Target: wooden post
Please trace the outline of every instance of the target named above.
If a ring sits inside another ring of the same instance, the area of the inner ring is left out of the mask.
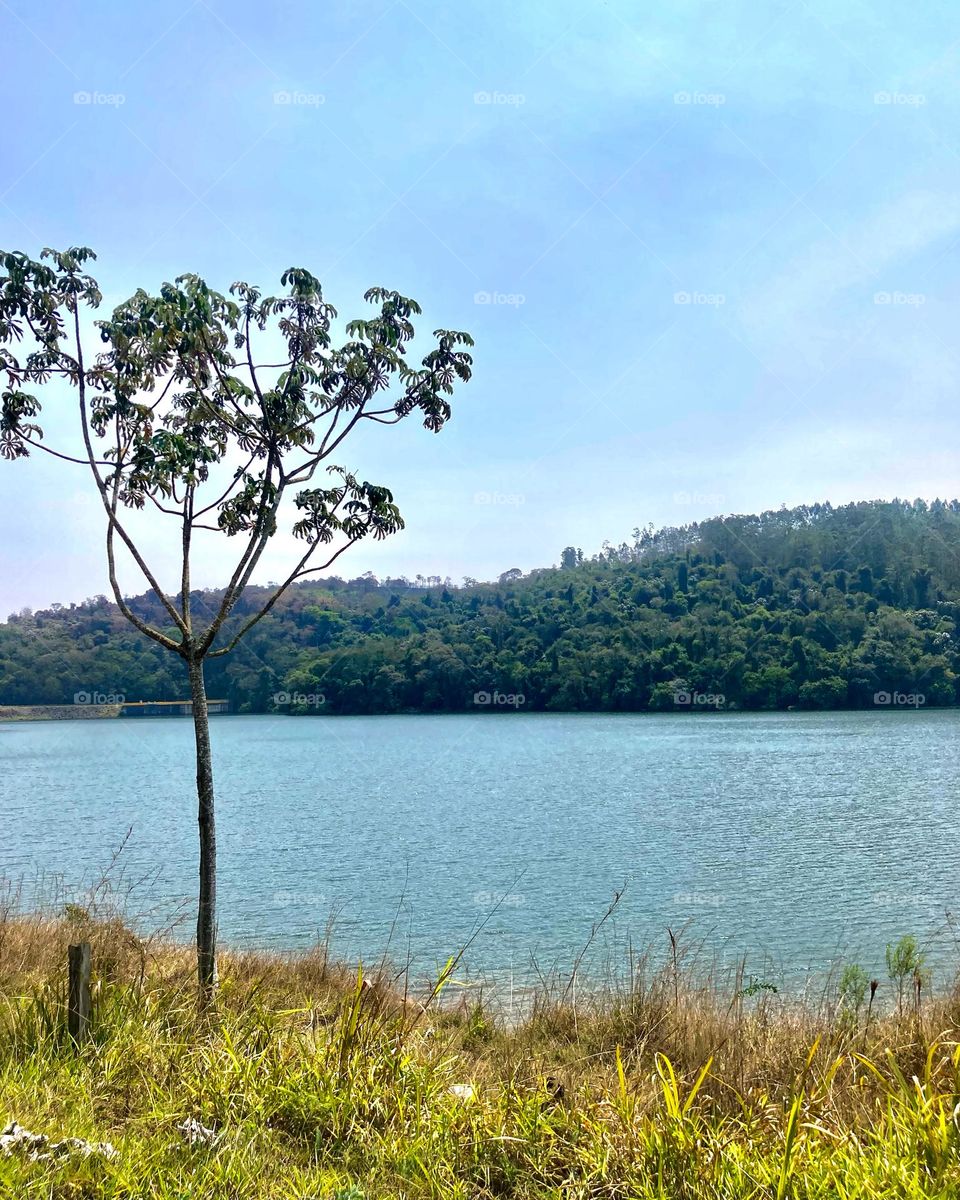
[[[75,1042],[80,1043],[87,1037],[91,1015],[91,947],[89,942],[68,946],[69,980],[68,1019],[68,1032]]]

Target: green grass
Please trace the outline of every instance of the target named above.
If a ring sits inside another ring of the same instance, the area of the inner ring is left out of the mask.
[[[224,957],[217,1013],[198,1013],[189,952],[171,945],[144,943],[115,922],[96,925],[74,911],[68,920],[0,920],[0,1122],[15,1119],[34,1132],[112,1142],[118,1156],[42,1164],[0,1155],[0,1194],[19,1197],[241,1198],[534,1198],[871,1198],[960,1196],[958,1004],[950,997],[924,1001],[900,1016],[895,991],[885,983],[869,1024],[831,1000],[808,1009],[765,991],[753,998],[665,973],[639,971],[629,989],[573,1005],[560,994],[537,997],[524,1021],[508,1027],[478,1006],[468,1011],[406,1004],[377,980],[364,982],[315,954],[295,959],[253,955]],[[93,1038],[77,1049],[63,1033],[64,946],[80,936],[92,939],[98,972]],[[175,1127],[189,1117],[217,1130],[216,1144],[191,1146]]]

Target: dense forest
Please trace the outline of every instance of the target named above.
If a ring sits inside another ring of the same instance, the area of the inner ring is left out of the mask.
[[[493,711],[632,711],[732,707],[758,709],[869,707],[886,704],[953,705],[960,701],[960,502],[876,501],[833,507],[828,504],[713,519],[681,527],[636,529],[633,540],[589,556],[568,546],[555,567],[530,571],[508,570],[494,583],[424,579],[333,578],[294,587],[231,656],[208,662],[208,694],[229,700],[233,712],[375,713]],[[187,694],[184,664],[130,627],[112,603],[102,596],[82,604],[11,615],[0,627],[0,705],[61,704],[88,697],[124,696],[128,701],[179,698]],[[143,595],[131,603],[137,612],[162,627],[164,614],[155,598]],[[233,617],[238,624],[263,598],[268,590],[251,587]],[[197,592],[194,607],[213,604],[217,593]]]

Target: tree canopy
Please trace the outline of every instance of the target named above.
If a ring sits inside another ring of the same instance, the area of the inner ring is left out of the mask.
[[[404,526],[392,492],[329,460],[362,420],[391,426],[417,413],[426,429],[437,433],[452,415],[448,397],[471,376],[470,335],[440,328],[418,368],[405,360],[420,308],[412,299],[378,286],[363,295],[378,312],[346,323],[341,344],[333,333],[336,311],[325,299],[318,279],[302,267],[281,274],[282,295],[265,295],[250,283],[236,282],[225,297],[195,274],[183,274],[151,294],[142,288],[94,325],[102,349],[94,356],[88,346],[93,334],[83,313],[100,307],[102,291],[85,266],[96,254],[83,246],[61,251],[44,248],[38,261],[19,251],[0,251],[0,456],[14,463],[36,450],[88,468],[105,512],[107,570],[117,610],[136,631],[186,664],[196,744],[199,842],[198,979],[208,1000],[216,991],[216,861],[215,798],[204,663],[228,654],[264,618],[293,583],[328,566],[365,536],[382,539]],[[281,506],[287,493],[297,514],[291,532],[301,543],[292,570],[237,621],[230,621],[270,541],[291,510]],[[128,519],[149,505],[153,519],[164,518],[180,551],[179,593],[169,595],[143,554],[142,532]],[[211,602],[193,591],[191,565],[199,542],[213,534],[238,540],[232,577]],[[148,614],[121,593],[116,552],[125,548],[160,606]],[[43,420],[47,402],[69,409],[79,445],[75,453],[48,445]],[[336,481],[319,487],[315,477],[322,466]],[[313,557],[324,546],[325,562]]]
[[[234,712],[380,713],[488,711],[473,704],[476,693],[523,695],[523,711],[638,711],[677,708],[677,693],[723,695],[725,704],[758,709],[873,707],[877,694],[920,694],[928,707],[960,702],[960,503],[881,501],[842,506],[814,505],[664,529],[638,528],[632,540],[588,557],[568,546],[558,566],[460,587],[439,579],[323,579],[294,585],[231,658],[208,664],[210,694],[229,699]],[[124,626],[115,607],[102,597],[85,604],[14,615],[0,630],[0,704],[68,703],[78,690],[122,693],[129,699],[174,698],[182,690],[164,655]],[[250,587],[232,615],[225,635],[255,612],[270,590]],[[148,595],[129,601],[144,620],[164,620],[156,600]]]

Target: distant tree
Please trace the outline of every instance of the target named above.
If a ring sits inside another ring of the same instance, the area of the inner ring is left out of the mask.
[[[877,693],[921,693],[924,707],[960,702],[960,561],[947,549],[960,541],[960,502],[922,511],[896,501],[793,509],[739,518],[738,536],[754,551],[715,568],[711,538],[726,536],[722,523],[707,534],[701,527],[656,531],[642,556],[615,562],[593,560],[567,570],[534,570],[505,587],[443,588],[426,592],[389,579],[371,594],[362,580],[303,580],[276,605],[245,643],[253,652],[207,660],[206,688],[229,698],[236,711],[270,711],[276,691],[325,694],[324,712],[460,711],[478,681],[525,696],[525,711],[674,709],[678,679],[700,694],[723,693],[728,707],[762,709],[875,707]],[[137,699],[174,694],[180,660],[129,627],[115,605],[99,597],[60,613],[48,608],[0,627],[0,704],[66,703],[82,678]],[[148,593],[128,603],[139,616],[161,629],[169,619],[157,596]],[[895,607],[858,588],[860,565],[895,588]],[[271,593],[251,586],[239,602],[231,622],[243,621]],[[929,607],[917,610],[913,576],[921,563],[930,570]],[[194,596],[194,606],[215,610],[223,597],[213,591]],[[680,592],[680,563],[689,563],[688,592]],[[837,585],[840,571],[848,573],[846,594]]]
[[[919,608],[926,608],[929,603],[929,593],[932,580],[932,576],[930,570],[925,568],[921,568],[915,571],[913,578],[913,583],[915,591],[916,603]]]
[[[499,577],[498,582],[503,585],[513,582],[522,578],[522,571],[518,568],[512,568],[502,573]]]
[[[82,247],[59,252],[45,248],[37,262],[21,252],[0,252],[0,371],[5,383],[0,404],[0,455],[12,461],[37,450],[89,467],[105,513],[107,565],[116,606],[140,632],[183,660],[190,686],[196,747],[200,868],[197,934],[198,977],[202,995],[209,999],[216,986],[216,851],[214,794],[204,664],[231,651],[295,580],[330,566],[349,546],[366,537],[383,538],[404,526],[390,490],[363,480],[339,465],[325,466],[335,481],[318,487],[313,478],[362,419],[389,426],[418,411],[427,430],[439,431],[452,414],[447,397],[471,375],[470,336],[441,328],[419,368],[404,359],[420,309],[413,300],[378,286],[364,294],[377,315],[346,324],[347,341],[335,346],[331,330],[337,311],[323,299],[320,283],[307,269],[289,269],[280,277],[285,294],[273,297],[246,283],[234,283],[227,298],[190,273],[164,284],[155,296],[141,289],[97,325],[102,348],[94,358],[85,346],[80,310],[100,306],[101,289],[84,267],[94,252]],[[280,522],[282,501],[290,495],[299,514],[291,531],[306,547],[290,573],[228,636],[225,627]],[[232,575],[213,614],[202,616],[190,590],[195,545],[208,532],[238,539],[242,546]],[[126,512],[147,506],[173,519],[181,560],[178,593],[165,590],[130,530]],[[31,388],[49,389],[52,399],[72,389],[82,449],[75,455],[47,447],[40,422],[41,398]],[[118,542],[126,549],[162,607],[162,627],[133,612],[120,590],[116,566]],[[371,403],[396,380],[402,385],[396,399],[377,409]],[[280,344],[261,362],[254,346]],[[332,549],[322,563],[312,561],[319,547]]]
[[[828,709],[842,706],[846,700],[848,688],[844,680],[834,676],[830,676],[801,684],[798,693],[798,700],[801,707],[816,709]]]

